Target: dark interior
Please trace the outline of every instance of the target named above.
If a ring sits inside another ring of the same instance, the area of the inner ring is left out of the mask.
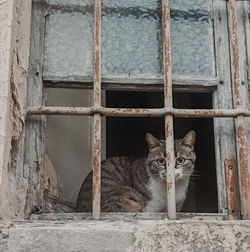
[[[213,119],[208,119],[176,118],[174,121],[175,139],[181,138],[191,129],[195,130],[197,135],[195,149],[197,157],[195,168],[194,177],[191,178],[188,195],[181,212],[201,212],[214,213],[218,212],[217,194],[216,173],[213,128]],[[106,122],[106,127],[107,131],[106,138],[106,153],[107,157],[126,155],[140,157],[146,155],[147,151],[147,147],[145,135],[148,131],[158,138],[164,139],[164,118],[119,118],[107,117]],[[136,92],[106,91],[106,106],[116,108],[160,108],[164,106],[163,97],[163,92]],[[206,109],[212,108],[212,95],[209,93],[174,93],[174,108]]]

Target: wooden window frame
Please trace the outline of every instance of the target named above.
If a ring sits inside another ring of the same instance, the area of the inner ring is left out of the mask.
[[[248,160],[245,118],[250,116],[250,112],[245,105],[245,91],[242,86],[239,43],[238,38],[238,24],[236,0],[220,1],[213,0],[213,13],[216,59],[216,77],[204,79],[200,78],[172,78],[171,63],[170,16],[170,5],[169,0],[163,0],[162,5],[163,29],[164,79],[101,79],[101,0],[95,0],[94,9],[95,24],[94,29],[94,78],[70,79],[65,80],[49,76],[42,76],[43,49],[46,6],[40,9],[41,1],[33,0],[34,4],[33,13],[33,27],[32,31],[34,50],[34,57],[31,57],[29,85],[29,91],[31,95],[35,90],[38,95],[34,96],[29,95],[27,112],[29,116],[26,131],[26,160],[32,167],[35,157],[40,167],[43,167],[44,139],[44,133],[45,115],[51,114],[70,115],[90,115],[94,117],[93,136],[93,219],[100,219],[101,215],[100,206],[101,143],[101,116],[165,116],[166,153],[168,166],[167,186],[168,200],[168,219],[176,219],[175,200],[173,117],[214,118],[214,127],[216,147],[217,185],[219,182],[218,195],[219,214],[200,214],[200,216],[220,216],[231,219],[250,219],[250,191],[248,167]],[[130,90],[135,88],[145,90],[164,90],[165,107],[160,109],[126,109],[106,108],[101,106],[101,88]],[[48,87],[68,87],[70,82],[72,88],[94,88],[94,106],[89,108],[49,107],[44,107],[43,82]],[[213,93],[213,109],[208,110],[204,109],[200,110],[174,109],[172,105],[172,96],[173,90],[184,91],[190,91],[191,86],[193,91],[205,91]],[[42,194],[38,195],[37,191],[42,192],[42,174],[37,174],[38,185],[29,192],[27,200],[42,203]],[[30,141],[36,137],[36,149],[27,146]],[[232,77],[228,73],[228,67],[231,63],[232,69]],[[228,20],[222,12],[227,10],[229,14]],[[240,189],[238,185],[238,172],[240,176]],[[228,25],[230,32],[230,41],[227,33]],[[235,119],[236,127],[233,120],[228,121],[227,117]],[[241,191],[241,203],[238,199]],[[231,56],[228,49],[231,45]],[[232,146],[226,150],[225,146]],[[224,118],[218,121],[217,117]],[[194,216],[188,213],[186,216]],[[184,214],[178,215],[184,217]]]

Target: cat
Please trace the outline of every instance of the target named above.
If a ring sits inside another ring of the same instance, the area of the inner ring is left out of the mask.
[[[140,159],[134,160],[128,157],[113,157],[102,161],[101,182],[101,212],[128,212],[132,213],[143,212],[167,212],[166,172],[165,149],[165,140],[160,140],[156,138],[151,134],[147,132],[146,138],[149,149],[149,154],[145,157]],[[175,141],[175,172],[176,194],[176,208],[179,212],[185,200],[188,188],[190,177],[194,170],[196,156],[194,149],[196,135],[194,131],[189,131],[184,138]],[[92,172],[90,172],[82,184],[78,197],[76,207],[78,212],[92,212]]]

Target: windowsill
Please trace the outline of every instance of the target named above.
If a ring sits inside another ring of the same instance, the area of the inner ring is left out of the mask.
[[[211,221],[183,220],[178,221],[152,220],[137,221],[133,222],[118,220],[114,221],[68,220],[66,221],[38,221],[38,220],[8,223],[9,224],[0,223],[0,251],[16,252],[19,251],[50,251],[54,252],[79,251],[96,252],[107,251],[111,252],[120,251],[128,252],[137,251],[239,251],[249,251],[250,243],[249,239],[250,235],[250,221],[221,221],[215,220]],[[66,216],[80,216],[83,214],[63,214]]]
[[[101,220],[110,220],[115,221],[122,220],[132,222],[130,221],[145,220],[168,220],[166,213],[101,213]],[[32,220],[47,221],[73,221],[92,220],[92,213],[43,213],[38,215],[32,215],[30,219]],[[210,221],[217,220],[229,220],[228,216],[223,213],[177,213],[177,220],[199,220],[203,221],[212,220]]]

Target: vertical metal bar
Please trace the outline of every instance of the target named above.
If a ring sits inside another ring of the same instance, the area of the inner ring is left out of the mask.
[[[250,219],[250,192],[249,175],[248,156],[246,136],[246,129],[245,120],[244,116],[238,116],[236,119],[237,143],[238,143],[238,157],[240,169],[240,173],[242,194],[242,219]],[[234,96],[234,101],[236,108],[240,109],[244,107],[244,101],[243,90],[241,82],[240,65],[240,60],[239,56],[240,54],[239,50],[238,31],[237,8],[236,4],[236,0],[229,0],[229,11],[230,31],[232,51],[233,80]]]
[[[93,135],[93,152],[92,156],[93,178],[93,185],[92,206],[92,211],[93,219],[98,220],[100,217],[101,208],[100,206],[101,184],[101,115],[97,113],[93,115],[93,129],[94,127]],[[93,93],[94,99],[94,106],[101,106],[101,0],[95,0],[94,7],[94,95]]]
[[[240,219],[240,201],[239,196],[238,177],[238,173],[237,169],[236,162],[234,159],[230,160],[226,159],[228,160],[225,160],[225,172],[226,182],[227,196],[228,216],[229,219]]]
[[[167,191],[168,213],[168,219],[176,219],[176,212],[175,189],[175,164],[174,143],[173,120],[173,115],[166,115],[165,118],[165,126],[166,148],[167,174]],[[173,108],[172,93],[172,77],[171,54],[171,49],[170,26],[170,0],[162,0],[162,17],[163,39],[163,50],[164,56],[163,54],[164,62],[164,101],[165,107]]]

